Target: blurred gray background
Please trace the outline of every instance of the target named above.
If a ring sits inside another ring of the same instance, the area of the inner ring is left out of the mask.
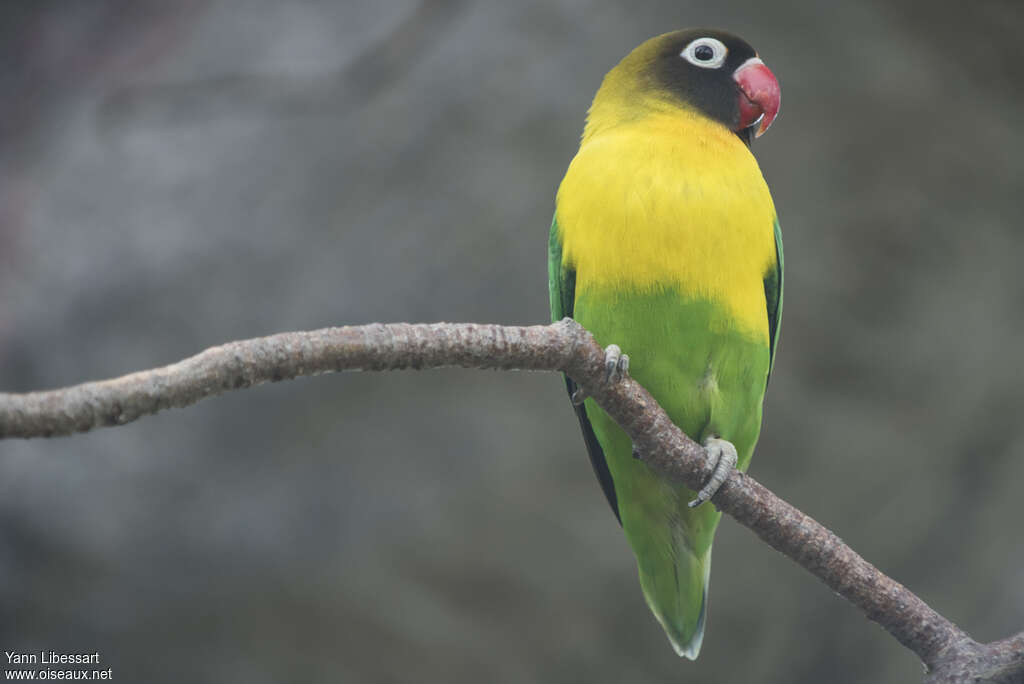
[[[685,26],[718,25],[746,36],[779,77],[785,97],[781,117],[754,148],[774,195],[785,233],[787,280],[784,324],[753,474],[977,637],[988,641],[1024,629],[1024,546],[1020,521],[1024,478],[1024,256],[1023,11],[1016,2],[650,2],[425,0],[39,1],[0,5],[0,390],[45,389],[166,364],[225,341],[288,330],[377,321],[467,321],[529,324],[547,321],[546,242],[555,189],[577,145],[586,108],[605,71],[650,35]],[[677,658],[643,603],[630,551],[594,479],[559,376],[437,371],[329,376],[265,386],[74,438],[0,443],[0,649],[96,651],[120,682],[200,682],[908,682],[921,677],[916,658],[822,585],[727,518],[718,532],[705,650],[695,664]]]

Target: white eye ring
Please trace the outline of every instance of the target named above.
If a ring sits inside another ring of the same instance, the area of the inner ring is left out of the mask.
[[[685,47],[679,55],[689,62],[699,67],[712,69],[722,66],[728,54],[728,48],[720,41],[711,37],[704,37],[693,40]],[[712,49],[712,57],[709,59],[698,59],[696,55],[696,49],[705,47]]]

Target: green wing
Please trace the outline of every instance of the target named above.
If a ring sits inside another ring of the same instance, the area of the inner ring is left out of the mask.
[[[558,234],[557,221],[553,219],[549,236],[549,259],[548,263],[550,307],[553,322],[573,315],[575,292],[575,271],[563,267],[561,241]],[[614,483],[601,446],[598,441],[583,405],[574,406],[585,440],[592,466],[604,493],[617,519],[621,522]],[[576,390],[576,384],[566,375],[565,380],[570,398]]]
[[[774,225],[774,233],[777,256],[775,268],[769,271],[764,280],[764,284],[768,313],[770,353],[769,376],[774,363],[783,306],[784,272],[784,261],[782,236],[779,222],[776,217]]]
[[[556,322],[566,317],[571,317],[573,312],[575,281],[575,272],[562,267],[562,247],[558,232],[557,221],[553,217],[549,235],[548,266],[550,305],[552,322]]]

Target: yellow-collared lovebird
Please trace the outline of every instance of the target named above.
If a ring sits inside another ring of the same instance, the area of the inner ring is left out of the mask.
[[[740,38],[718,30],[696,29],[663,34],[639,46],[606,75],[589,111],[580,147],[559,188],[549,242],[550,299],[554,321],[571,315],[605,345],[612,377],[627,368],[648,389],[682,431],[701,443],[726,467],[747,468],[760,431],[763,399],[774,356],[782,308],[783,258],[780,230],[770,193],[748,145],[772,123],[780,106],[779,84],[752,48]],[[633,455],[629,438],[592,400],[582,398],[567,379],[594,470],[636,556],[640,582],[646,601],[679,654],[696,659],[703,639],[712,541],[721,515],[710,506],[687,506],[695,493],[664,481]]]

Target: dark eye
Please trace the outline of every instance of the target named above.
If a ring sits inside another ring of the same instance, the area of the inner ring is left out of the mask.
[[[694,56],[697,60],[704,61],[709,61],[713,59],[714,55],[714,50],[711,46],[704,44],[697,46],[694,50]]]
[[[725,61],[728,51],[727,47],[718,39],[708,36],[691,41],[682,51],[679,55],[692,64],[702,68],[713,69],[720,67]]]

